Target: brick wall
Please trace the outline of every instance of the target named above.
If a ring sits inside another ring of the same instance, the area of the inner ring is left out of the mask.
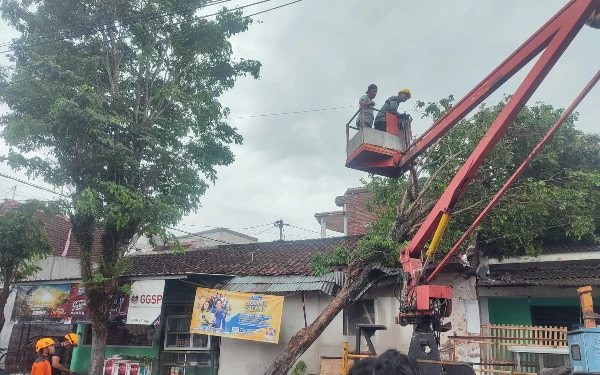
[[[335,202],[338,207],[345,207],[348,224],[348,235],[360,235],[364,234],[368,231],[370,224],[376,220],[377,216],[367,210],[367,204],[370,198],[370,194],[365,188],[352,188],[347,190],[345,194],[336,198]]]

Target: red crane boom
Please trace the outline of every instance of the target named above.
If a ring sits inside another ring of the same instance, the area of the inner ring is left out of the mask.
[[[600,79],[599,71],[592,80],[492,200],[443,260],[424,281],[423,276],[452,214],[452,210],[488,155],[506,132],[536,90],[573,40],[586,23],[593,28],[600,28],[600,0],[570,0],[566,5],[471,91],[404,150],[399,149],[394,139],[397,135],[397,121],[387,114],[387,131],[377,135],[372,129],[359,129],[359,134],[350,141],[347,128],[348,154],[347,167],[391,177],[400,176],[410,168],[416,158],[452,129],[455,125],[527,64],[541,53],[540,57],[488,130],[486,134],[454,177],[409,244],[400,251],[400,260],[405,272],[404,287],[397,323],[404,325],[413,324],[415,328],[408,356],[421,360],[440,361],[434,334],[444,330],[440,318],[451,316],[451,286],[429,284],[511,185],[593,87]],[[441,365],[433,363],[424,366],[427,373],[440,374]],[[423,248],[431,241],[424,262],[422,255]],[[369,140],[378,140],[378,144],[370,143]]]

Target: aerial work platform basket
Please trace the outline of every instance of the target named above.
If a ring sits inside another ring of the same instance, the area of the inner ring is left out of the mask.
[[[378,175],[389,177],[399,177],[404,171],[396,166],[404,150],[406,150],[412,138],[410,119],[405,120],[401,120],[394,115],[388,113],[386,116],[386,127],[385,131],[378,130],[370,127],[365,127],[357,128],[350,126],[350,122],[346,125],[347,151],[346,167]],[[359,131],[350,139],[350,128],[358,130]]]

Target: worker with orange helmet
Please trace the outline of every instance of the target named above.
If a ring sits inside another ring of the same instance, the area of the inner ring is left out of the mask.
[[[389,97],[379,111],[375,119],[374,128],[378,130],[385,131],[386,129],[386,113],[390,113],[395,115],[400,118],[407,116],[399,113],[398,110],[399,104],[405,102],[411,98],[411,94],[410,90],[405,88],[399,91],[398,95]]]
[[[75,373],[64,367],[65,363],[66,353],[74,348],[78,346],[79,341],[78,336],[74,333],[69,333],[62,338],[60,342],[55,346],[55,353],[51,357],[52,375],[60,375],[63,373],[70,375]]]
[[[38,358],[34,362],[32,368],[31,375],[52,375],[52,367],[50,361],[50,356],[54,354],[55,350],[55,343],[53,339],[47,338],[43,338],[38,340],[36,344],[36,353],[38,353]]]

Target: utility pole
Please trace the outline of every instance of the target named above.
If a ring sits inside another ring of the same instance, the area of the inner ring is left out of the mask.
[[[282,219],[280,219],[274,223],[274,226],[279,228],[280,234],[280,241],[283,241],[283,227],[285,226],[289,226],[289,224],[284,223]]]
[[[17,185],[15,185],[13,189],[13,195],[12,199],[14,200],[15,198],[17,187]]]

